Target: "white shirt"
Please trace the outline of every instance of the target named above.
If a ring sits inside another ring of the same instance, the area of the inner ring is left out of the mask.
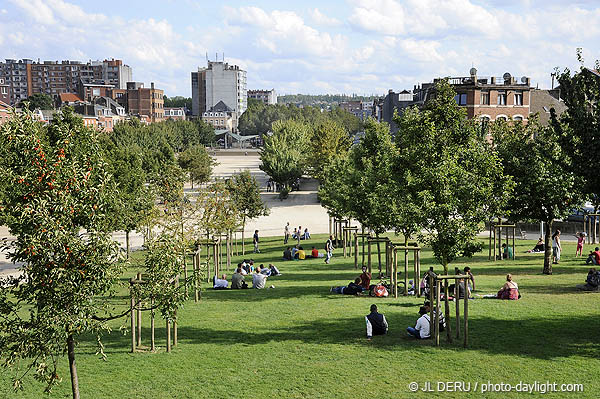
[[[265,286],[266,281],[267,277],[266,275],[259,273],[254,273],[252,277],[253,279],[253,288],[259,289],[263,289]]]
[[[227,280],[219,279],[215,279],[214,289],[215,288],[227,288],[228,284],[228,282]]]
[[[416,324],[415,329],[419,331],[421,339],[422,338],[429,338],[430,336],[430,323],[429,316],[428,314],[424,314],[418,319]]]

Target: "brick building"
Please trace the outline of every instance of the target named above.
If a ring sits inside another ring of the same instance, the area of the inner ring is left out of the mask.
[[[150,88],[144,88],[142,82],[127,82],[127,95],[128,113],[133,116],[147,116],[150,123],[164,121],[164,90],[156,89],[153,82]]]
[[[0,101],[6,104],[10,104],[10,96],[11,98],[10,91],[10,85],[7,84],[4,79],[0,77]]]

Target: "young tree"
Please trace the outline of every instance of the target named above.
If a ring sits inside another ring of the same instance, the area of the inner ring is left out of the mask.
[[[242,254],[245,255],[244,238],[244,233],[246,221],[252,219],[262,216],[267,216],[269,213],[269,209],[261,199],[260,190],[258,183],[248,170],[242,172],[233,176],[227,182],[227,189],[229,193],[229,197],[240,216],[242,221],[241,225],[242,229]]]
[[[545,233],[545,252],[543,274],[552,274],[552,248],[551,237],[554,219],[566,217],[571,211],[581,205],[582,195],[580,188],[583,184],[579,175],[572,170],[571,160],[561,143],[560,136],[557,132],[555,117],[550,127],[542,127],[533,119],[526,125],[520,123],[510,124],[496,122],[492,128],[493,139],[501,158],[505,173],[511,176],[515,183],[514,193],[509,197],[507,208],[511,213],[511,219],[518,220],[543,221],[547,227]]]
[[[406,111],[400,120],[399,141],[405,151],[415,151],[410,155],[405,155],[412,161],[407,165],[411,173],[410,178],[415,180],[425,221],[424,227],[428,234],[421,234],[420,238],[431,245],[435,257],[444,269],[444,273],[448,274],[448,265],[459,256],[470,256],[481,248],[475,241],[483,223],[490,217],[490,210],[506,200],[506,193],[511,189],[511,180],[503,174],[499,157],[481,136],[476,121],[466,119],[465,111],[456,104],[453,90],[447,82],[441,82],[436,87],[435,97],[428,103],[423,111],[415,109]],[[449,307],[446,301],[445,312],[449,320]],[[447,299],[448,293],[447,281],[444,290]],[[448,339],[450,340],[450,328],[448,328]]]
[[[308,136],[310,131],[310,127],[303,123],[292,120],[278,121],[273,124],[273,135],[265,137],[265,143],[260,153],[261,163],[260,168],[276,182],[283,186],[285,190],[304,173],[306,161],[306,155],[308,144]]]
[[[213,166],[217,164],[210,155],[204,146],[194,145],[178,155],[178,163],[181,168],[188,173],[193,187],[194,182],[199,184],[208,182],[211,176]]]
[[[34,121],[30,113],[15,116],[0,128],[0,179],[12,183],[5,186],[0,194],[2,213],[10,215],[8,226],[17,239],[8,252],[11,261],[22,264],[20,277],[0,280],[0,355],[5,366],[18,369],[13,387],[22,388],[22,376],[33,369],[37,379],[46,383],[48,392],[61,378],[56,370],[60,355],[67,353],[71,378],[73,398],[79,398],[78,378],[75,360],[75,343],[78,335],[88,332],[98,332],[106,326],[97,316],[103,312],[106,298],[122,271],[116,260],[117,246],[110,236],[106,212],[113,190],[95,131],[85,127],[83,121],[66,108],[46,127]],[[26,370],[19,374],[24,364]]]
[[[309,145],[308,149],[309,153],[307,163],[313,177],[322,182],[325,167],[333,162],[336,157],[343,157],[348,153],[351,143],[349,136],[345,129],[335,122],[331,120],[325,120],[317,125],[309,134]]]

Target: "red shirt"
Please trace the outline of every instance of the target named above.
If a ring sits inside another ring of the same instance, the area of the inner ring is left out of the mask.
[[[600,251],[594,251],[593,254],[595,258],[597,264],[600,264]]]
[[[315,247],[315,249],[312,249],[312,253],[311,253],[313,258],[318,258],[318,251]]]
[[[365,272],[360,275],[361,283],[360,285],[364,288],[367,289],[369,288],[371,279],[371,273]]]

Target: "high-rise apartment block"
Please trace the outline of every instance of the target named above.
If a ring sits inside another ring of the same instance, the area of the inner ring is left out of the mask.
[[[10,86],[5,82],[4,78],[0,78],[0,101],[6,104],[10,104]]]
[[[82,84],[100,84],[109,85],[119,89],[125,89],[127,82],[132,80],[132,69],[120,60],[91,61],[84,63],[77,61],[39,61],[35,62],[30,59],[15,60],[6,58],[6,62],[0,63],[0,77],[9,85],[11,94],[10,103],[15,104],[36,93],[42,93],[53,96],[63,93],[76,93],[80,92]]]
[[[246,71],[240,69],[239,66],[233,65],[223,62],[214,62],[208,61],[208,66],[205,68],[198,68],[198,72],[191,72],[192,88],[192,114],[195,116],[202,116],[204,112],[209,110],[221,101],[240,116],[246,110],[247,106]]]
[[[151,88],[144,88],[142,82],[127,82],[127,96],[128,106],[127,108],[130,115],[143,117],[144,116],[148,116],[148,121],[152,123],[162,121],[164,118],[164,94],[163,90],[155,89],[154,83],[151,83]]]
[[[267,105],[272,105],[277,104],[277,95],[275,89],[269,90],[248,90],[248,98],[258,100],[262,102]]]

